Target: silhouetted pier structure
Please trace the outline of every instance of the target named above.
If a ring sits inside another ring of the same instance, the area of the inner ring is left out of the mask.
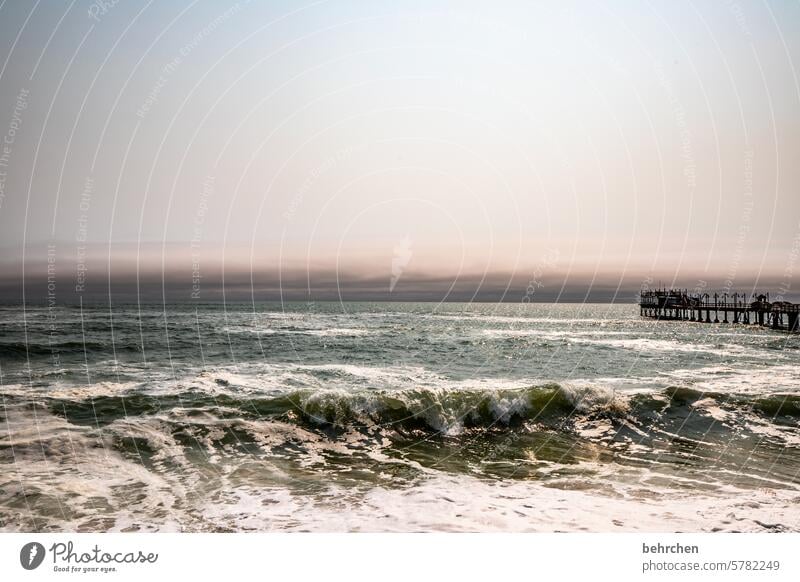
[[[640,294],[640,315],[662,320],[672,320],[693,321],[707,323],[729,323],[752,324],[790,332],[800,332],[798,321],[800,314],[800,305],[784,301],[771,302],[768,293],[748,296],[743,293],[722,294],[694,293],[679,289],[644,290]]]

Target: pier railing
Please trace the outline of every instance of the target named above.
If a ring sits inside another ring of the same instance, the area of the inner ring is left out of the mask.
[[[760,325],[774,329],[795,332],[799,331],[800,304],[783,301],[770,301],[769,294],[720,293],[692,293],[684,289],[658,289],[656,290],[643,290],[640,294],[640,315],[663,320],[679,320],[709,323],[736,323]]]

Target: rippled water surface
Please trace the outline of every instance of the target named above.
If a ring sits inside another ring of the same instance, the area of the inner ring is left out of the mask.
[[[44,309],[0,308],[0,530],[72,530],[573,531],[578,530],[725,531],[800,531],[800,337],[749,326],[650,321],[629,305],[323,303],[301,304],[127,306]]]

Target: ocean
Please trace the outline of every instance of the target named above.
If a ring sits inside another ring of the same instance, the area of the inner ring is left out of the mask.
[[[641,318],[634,304],[523,304],[333,303],[199,304],[0,308],[0,531],[800,531],[800,337],[754,326],[655,321]]]

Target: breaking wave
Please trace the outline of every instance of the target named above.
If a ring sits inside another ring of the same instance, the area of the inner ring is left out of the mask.
[[[104,390],[59,391],[58,398],[40,394],[35,400],[46,403],[55,415],[63,415],[73,424],[103,426],[120,419],[179,411],[189,415],[212,415],[222,419],[243,419],[259,421],[279,421],[337,430],[375,428],[397,431],[401,433],[428,432],[454,436],[470,430],[523,430],[542,427],[569,430],[574,422],[587,419],[606,419],[622,425],[626,424],[646,429],[681,420],[684,434],[696,424],[717,423],[716,431],[725,428],[724,420],[750,421],[796,425],[800,416],[800,394],[735,394],[708,392],[688,387],[673,387],[658,391],[630,392],[595,386],[548,384],[518,388],[489,389],[468,387],[385,389],[298,389],[267,396],[262,394],[239,394],[226,388],[226,382],[220,382],[221,391],[214,394],[198,390],[170,393],[148,393],[130,389],[133,384],[122,384],[113,391],[110,383],[103,383]],[[21,391],[4,389],[5,398],[26,398]]]

